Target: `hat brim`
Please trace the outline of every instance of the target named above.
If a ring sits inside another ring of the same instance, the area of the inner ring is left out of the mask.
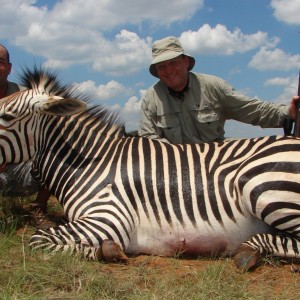
[[[193,68],[195,64],[195,60],[194,57],[191,56],[183,53],[184,52],[169,52],[158,56],[159,57],[154,58],[149,68],[149,72],[154,76],[158,78],[158,77],[155,65],[158,63],[172,59],[177,57],[181,55],[183,55],[189,58],[189,64],[188,71],[191,71]]]

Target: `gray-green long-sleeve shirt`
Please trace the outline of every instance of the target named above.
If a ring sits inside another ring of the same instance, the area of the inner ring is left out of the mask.
[[[147,91],[142,101],[140,127],[138,132],[140,136],[156,139],[166,139],[171,143],[177,144],[182,143],[195,143],[224,140],[224,127],[225,121],[231,119],[254,125],[258,125],[264,128],[275,128],[283,126],[283,120],[289,117],[288,106],[275,104],[246,96],[236,92],[232,87],[223,80],[215,76],[190,72],[188,88],[181,99],[175,95],[160,81],[159,81]]]

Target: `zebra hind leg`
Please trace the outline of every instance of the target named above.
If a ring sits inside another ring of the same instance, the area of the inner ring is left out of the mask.
[[[257,264],[260,258],[259,252],[254,248],[250,246],[245,243],[244,243],[238,248],[237,252],[234,257],[234,262],[238,269],[245,272],[252,269],[257,266]]]
[[[271,256],[276,257],[300,259],[300,240],[296,237],[291,236],[282,234],[257,234],[248,241],[242,243],[234,257],[234,261],[238,269],[245,271],[251,270],[257,266],[261,258],[267,256]]]

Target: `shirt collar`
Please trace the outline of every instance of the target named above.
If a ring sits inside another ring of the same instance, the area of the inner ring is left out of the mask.
[[[184,100],[185,93],[186,94],[189,90],[189,80],[183,90],[179,91],[176,91],[168,87],[168,90],[170,94],[171,95],[182,100]]]

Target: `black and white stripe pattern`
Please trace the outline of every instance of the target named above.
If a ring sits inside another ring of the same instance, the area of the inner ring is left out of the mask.
[[[26,79],[34,88],[9,99],[1,105],[0,149],[4,161],[18,161],[34,157],[34,174],[59,200],[69,221],[66,225],[35,232],[29,244],[34,248],[45,248],[55,251],[59,249],[80,252],[89,259],[98,259],[97,250],[105,239],[114,240],[125,252],[170,255],[180,252],[196,255],[233,255],[242,242],[262,253],[269,253],[278,256],[299,257],[300,217],[300,140],[288,137],[266,137],[217,143],[205,143],[197,145],[172,145],[149,139],[126,136],[116,116],[101,108],[94,107],[73,116],[63,117],[48,114],[35,108],[36,95],[47,92],[58,96],[73,98],[69,89],[60,87],[54,78],[39,80],[44,75],[36,71]],[[10,114],[15,116],[6,122],[4,117]],[[277,235],[277,229],[282,235]]]

